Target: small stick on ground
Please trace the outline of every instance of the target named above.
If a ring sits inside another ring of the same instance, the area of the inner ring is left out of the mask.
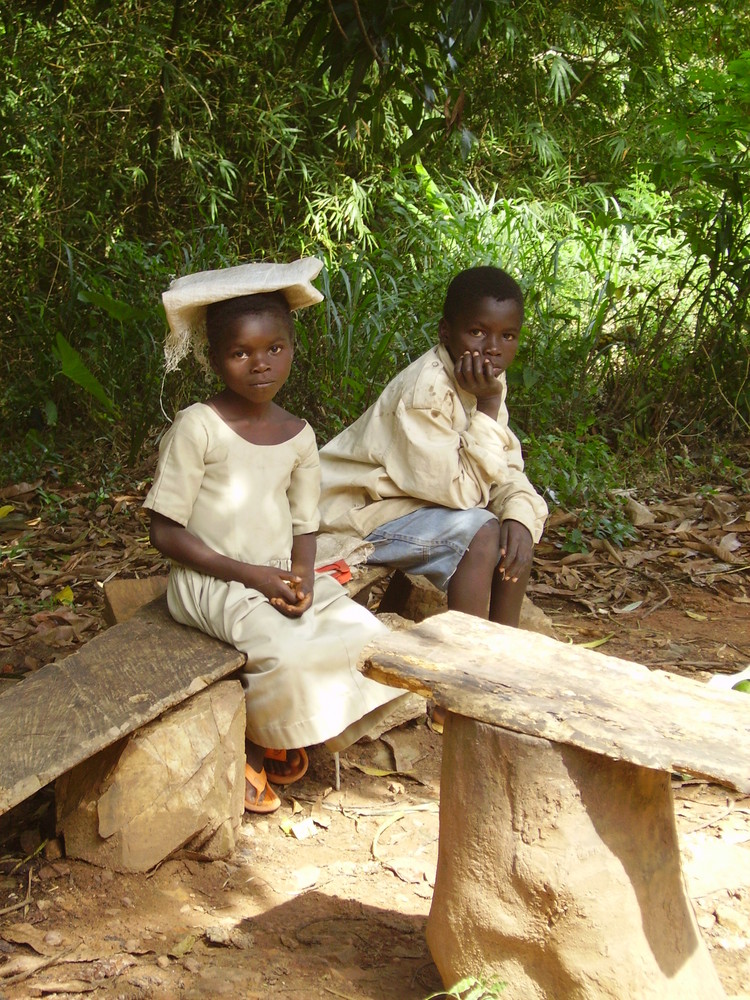
[[[31,901],[31,893],[32,873],[29,869],[28,876],[27,893],[25,899],[2,909],[0,909],[0,916],[28,906]]]

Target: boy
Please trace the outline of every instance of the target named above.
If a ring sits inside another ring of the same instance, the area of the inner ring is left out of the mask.
[[[321,450],[322,491],[320,501],[321,521],[318,551],[322,563],[344,558],[351,566],[364,561],[383,564],[425,576],[447,593],[448,608],[516,627],[532,564],[533,548],[543,529],[548,507],[525,477],[520,443],[508,426],[505,371],[516,355],[523,319],[523,296],[519,285],[502,269],[484,266],[461,271],[449,285],[438,330],[439,344],[394,377],[373,406]]]

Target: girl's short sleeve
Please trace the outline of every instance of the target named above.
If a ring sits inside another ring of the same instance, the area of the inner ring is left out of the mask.
[[[296,464],[292,472],[288,495],[294,535],[316,532],[319,526],[318,504],[320,495],[320,466],[316,440],[312,428],[308,425],[299,435],[300,445]]]
[[[204,475],[208,438],[205,426],[187,409],[177,414],[171,427],[161,442],[157,467],[152,486],[144,502],[144,507],[155,511],[184,526],[188,524]]]

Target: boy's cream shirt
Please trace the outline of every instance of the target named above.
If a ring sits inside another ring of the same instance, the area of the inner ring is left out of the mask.
[[[520,443],[508,426],[505,375],[501,376],[504,394],[496,421],[476,409],[476,397],[458,388],[453,371],[453,362],[445,346],[437,345],[395,377],[368,411],[320,450],[322,487],[320,503],[321,520],[317,560],[319,565],[345,558],[352,566],[365,560],[371,547],[363,539],[379,526],[427,505],[459,509],[488,506],[501,520],[512,519],[526,525],[536,543],[541,536],[548,508],[524,474]]]

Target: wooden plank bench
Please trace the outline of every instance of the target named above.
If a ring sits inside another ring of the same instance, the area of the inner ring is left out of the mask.
[[[169,615],[164,597],[139,610],[128,620],[97,635],[71,656],[46,666],[0,693],[0,815],[79,763],[121,739],[214,682],[235,672],[244,662],[244,654],[196,630],[179,625]]]
[[[506,982],[513,1000],[620,999],[707,1000],[725,996],[696,924],[682,878],[671,791],[671,772],[687,772],[745,792],[750,791],[750,698],[534,634],[448,612],[370,644],[364,651],[363,671],[374,679],[433,698],[448,709],[443,741],[438,870],[426,936],[446,986],[466,976]]]
[[[196,630],[177,624],[169,615],[165,600],[166,576],[138,580],[114,580],[105,587],[105,619],[110,626],[70,656],[46,666],[0,692],[0,815],[67,771],[135,731],[214,682],[235,673],[245,662],[244,654]],[[363,567],[347,588],[354,599],[366,601],[371,587],[390,572],[384,567]]]

